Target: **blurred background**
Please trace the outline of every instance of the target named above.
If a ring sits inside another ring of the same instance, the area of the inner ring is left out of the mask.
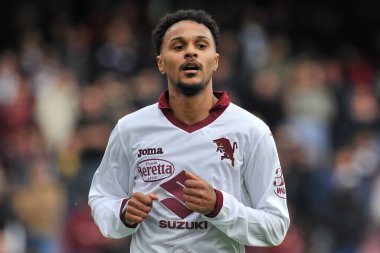
[[[110,133],[118,118],[156,101],[166,84],[156,68],[150,35],[158,20],[166,13],[182,8],[206,9],[221,26],[220,66],[214,77],[215,89],[228,90],[232,101],[262,118],[273,129],[286,179],[288,202],[292,223],[283,245],[276,248],[246,248],[251,253],[380,253],[380,165],[379,160],[380,36],[380,1],[302,1],[280,0],[245,1],[155,0],[74,0],[60,1],[38,0],[33,1],[1,0],[0,5],[0,253],[115,253],[128,252],[129,239],[109,240],[102,237],[93,222],[87,202],[87,196],[92,177],[101,159]]]

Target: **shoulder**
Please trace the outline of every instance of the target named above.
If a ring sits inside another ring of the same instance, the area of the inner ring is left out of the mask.
[[[231,103],[228,107],[225,112],[225,120],[229,121],[231,125],[236,125],[236,127],[242,131],[249,132],[254,132],[259,134],[263,134],[269,131],[271,131],[270,130],[267,124],[261,119],[255,115],[248,111],[233,103]]]
[[[156,103],[142,108],[119,119],[118,123],[117,123],[119,130],[129,129],[134,128],[138,128],[144,125],[151,124],[153,123],[151,122],[157,122],[157,120],[162,114],[159,109],[158,107],[158,103]]]

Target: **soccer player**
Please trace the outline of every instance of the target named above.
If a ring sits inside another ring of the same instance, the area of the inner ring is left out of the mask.
[[[153,42],[157,57],[158,70],[167,77],[168,88],[159,98],[157,103],[143,108],[120,119],[110,137],[103,159],[94,176],[89,194],[89,201],[95,221],[105,237],[120,238],[132,235],[131,253],[158,252],[179,252],[192,253],[214,252],[223,253],[244,252],[244,245],[267,246],[278,245],[285,237],[289,224],[285,185],[274,140],[270,130],[260,119],[230,102],[227,92],[213,90],[212,77],[218,67],[219,55],[217,51],[219,29],[215,21],[202,10],[181,10],[164,16],[153,33]]]

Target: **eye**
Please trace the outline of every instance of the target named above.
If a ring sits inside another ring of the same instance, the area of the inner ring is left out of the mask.
[[[197,48],[202,49],[204,49],[208,46],[206,44],[202,43],[198,43],[197,46]]]
[[[184,47],[183,45],[175,45],[173,48],[178,51],[182,50]]]

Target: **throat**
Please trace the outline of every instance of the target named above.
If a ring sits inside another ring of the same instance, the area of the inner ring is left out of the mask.
[[[205,119],[210,115],[211,110],[218,101],[218,98],[211,93],[211,96],[205,98],[204,96],[188,97],[183,96],[179,97],[173,96],[175,97],[169,97],[170,106],[173,112],[175,117],[182,122],[187,125],[193,125],[200,122]]]
[[[197,112],[193,111],[189,112],[185,111],[181,113],[176,114],[178,113],[174,112],[175,117],[182,122],[187,125],[193,125],[200,122],[205,119],[209,116],[209,112],[201,111]]]

